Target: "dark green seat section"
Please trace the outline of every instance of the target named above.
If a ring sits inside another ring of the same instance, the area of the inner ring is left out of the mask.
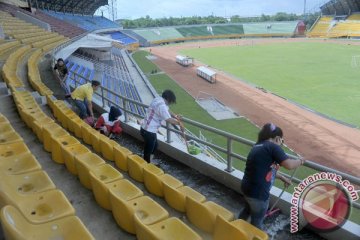
[[[244,32],[243,25],[222,25],[220,26],[212,26],[212,28],[214,35],[229,35],[240,34],[244,34]]]
[[[185,27],[175,28],[185,37],[190,37],[205,36],[209,36],[213,35],[208,29],[206,25],[202,26],[190,27]]]

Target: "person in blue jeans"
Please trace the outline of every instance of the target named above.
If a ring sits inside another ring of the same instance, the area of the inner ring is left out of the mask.
[[[90,83],[87,83],[77,87],[73,92],[72,91],[71,97],[74,101],[76,105],[79,110],[79,114],[80,118],[84,119],[88,117],[89,116],[93,118],[94,118],[92,103],[92,101],[93,93],[98,89],[100,85],[99,81],[94,80]]]
[[[268,123],[263,126],[258,135],[258,139],[248,155],[244,175],[241,186],[242,192],[246,201],[245,209],[240,213],[239,218],[246,220],[250,214],[251,220],[251,224],[263,230],[263,222],[266,213],[269,206],[270,190],[276,178],[278,178],[284,182],[285,186],[291,185],[291,181],[287,178],[277,173],[280,166],[290,170],[298,167],[306,161],[302,159],[290,159],[281,147],[283,143],[283,133],[282,129],[271,123]]]

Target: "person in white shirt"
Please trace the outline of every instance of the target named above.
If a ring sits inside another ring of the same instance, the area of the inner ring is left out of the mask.
[[[161,126],[162,120],[174,125],[178,125],[182,127],[176,116],[169,111],[169,105],[176,103],[176,97],[174,93],[170,90],[165,90],[161,96],[154,98],[149,107],[147,111],[140,130],[141,135],[144,140],[144,154],[143,158],[150,163],[154,153],[157,148],[157,137],[156,133]]]

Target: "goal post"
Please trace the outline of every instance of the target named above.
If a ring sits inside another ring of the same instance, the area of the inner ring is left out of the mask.
[[[360,55],[353,55],[351,61],[351,68],[360,68]]]

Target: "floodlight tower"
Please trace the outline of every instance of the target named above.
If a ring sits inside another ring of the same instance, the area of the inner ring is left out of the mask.
[[[111,17],[112,15],[112,21],[115,21],[117,18],[117,0],[111,0],[111,15],[109,14]]]
[[[306,0],[304,0],[304,11],[303,16],[304,14],[304,19],[306,19],[306,2],[307,4]]]

